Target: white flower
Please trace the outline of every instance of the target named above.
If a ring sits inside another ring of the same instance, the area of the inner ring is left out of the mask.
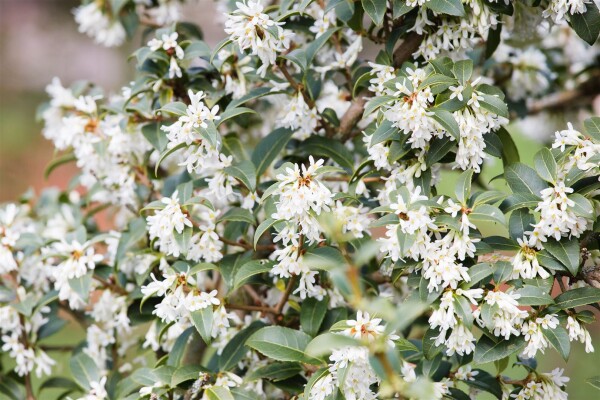
[[[121,45],[125,39],[126,35],[126,31],[118,18],[110,19],[100,8],[100,3],[96,2],[91,2],[74,9],[75,20],[79,26],[79,31],[89,36],[94,38],[95,42],[103,45],[107,47],[112,47]]]
[[[189,292],[185,298],[185,307],[191,312],[206,308],[213,305],[218,305],[221,303],[217,297],[217,290],[213,290],[210,292],[202,292],[198,295],[196,295],[192,292]]]
[[[241,50],[251,49],[251,54],[258,56],[262,63],[261,67],[256,71],[262,76],[264,76],[268,67],[275,64],[277,54],[284,51],[289,48],[290,42],[290,38],[294,35],[289,31],[284,30],[281,26],[284,23],[278,23],[272,20],[267,14],[263,13],[264,8],[260,1],[254,1],[250,0],[244,3],[238,1],[236,4],[237,9],[231,14],[226,15],[227,19],[225,23],[225,32],[230,35],[231,40],[237,43]]]
[[[375,339],[382,334],[385,328],[379,324],[383,321],[379,318],[373,318],[372,320],[367,312],[363,312],[358,310],[356,320],[348,320],[347,323],[349,327],[342,333],[357,339],[364,339],[371,341]]]
[[[161,202],[166,206],[159,210],[153,215],[147,217],[148,231],[151,239],[157,239],[156,243],[158,248],[164,253],[176,256],[180,255],[180,249],[175,239],[174,232],[181,234],[185,227],[193,227],[192,223],[183,212],[179,203],[177,190],[171,197],[162,198]]]

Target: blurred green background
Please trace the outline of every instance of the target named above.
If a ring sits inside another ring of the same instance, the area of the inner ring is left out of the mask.
[[[44,89],[54,76],[59,76],[65,85],[80,79],[89,80],[105,88],[107,92],[116,91],[132,77],[132,66],[126,62],[126,58],[140,42],[140,37],[118,49],[107,49],[94,44],[90,38],[78,33],[70,11],[79,3],[74,0],[0,0],[0,202],[12,200],[31,187],[37,192],[46,185],[65,186],[75,171],[73,166],[60,167],[47,181],[43,177],[43,171],[53,154],[53,146],[40,135],[41,125],[34,119],[38,104],[46,100]],[[581,344],[574,343],[568,366],[552,348],[539,358],[540,371],[549,371],[557,366],[564,367],[571,380],[568,386],[570,398],[576,400],[590,400],[600,398],[585,381],[589,376],[600,375],[600,353],[586,354]],[[508,128],[514,134],[523,162],[530,163],[541,144],[550,140],[554,131],[565,123],[561,117],[542,116]],[[200,24],[204,29],[206,41],[213,46],[223,36],[212,0],[196,0],[185,10],[186,19]],[[444,175],[442,191],[451,194],[458,172],[449,172]],[[484,175],[489,179],[501,172],[501,165],[496,159],[486,166]],[[54,373],[59,376],[68,374],[68,363],[66,358],[55,367]],[[55,345],[66,344],[62,334],[49,341]],[[596,346],[600,349],[600,335],[598,329],[593,334]],[[71,333],[80,338],[82,333],[74,326]],[[504,185],[498,180],[495,185]],[[527,137],[520,132],[530,133]]]

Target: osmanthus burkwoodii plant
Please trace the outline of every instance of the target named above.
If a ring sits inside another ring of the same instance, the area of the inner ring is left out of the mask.
[[[146,26],[143,46],[131,56],[138,70],[134,81],[112,95],[85,81],[66,86],[57,78],[46,88],[51,100],[40,109],[44,136],[55,144],[56,155],[47,172],[74,161],[81,171],[65,190],[51,189],[0,207],[0,334],[2,348],[0,390],[4,399],[162,399],[476,399],[482,391],[498,399],[567,399],[567,378],[559,367],[537,366],[535,356],[553,350],[567,359],[573,345],[593,351],[589,328],[600,300],[600,117],[576,118],[562,126],[529,163],[521,163],[509,124],[522,116],[576,109],[579,116],[588,114],[598,89],[600,13],[592,0],[511,1],[507,0],[335,0],[216,2],[216,18],[222,19],[225,39],[211,49],[202,39],[202,29],[179,21],[178,0],[86,0],[74,13],[81,30],[103,45],[118,45],[140,25]]]

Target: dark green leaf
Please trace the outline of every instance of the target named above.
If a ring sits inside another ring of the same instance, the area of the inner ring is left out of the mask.
[[[210,344],[213,326],[214,315],[212,305],[204,308],[190,313],[191,319],[193,324],[200,335],[206,344]]]
[[[465,11],[461,0],[430,0],[425,3],[426,7],[438,13],[450,15],[455,16],[465,16]]]
[[[582,14],[578,13],[572,14],[570,17],[570,22],[572,27],[579,37],[580,37],[589,44],[592,45],[596,42],[600,33],[600,12],[594,2],[590,2],[586,4],[586,12]]]
[[[565,361],[567,361],[570,353],[570,341],[569,336],[565,328],[559,325],[555,328],[549,329],[541,329],[544,335],[552,345],[559,353]]]
[[[307,298],[302,304],[300,319],[302,330],[311,336],[315,336],[318,332],[327,311],[327,305],[328,299],[324,299],[320,301],[314,298]]]
[[[276,129],[260,141],[253,152],[251,159],[256,167],[256,174],[259,178],[262,175],[275,159],[276,157],[280,155],[283,149],[292,136],[293,132],[292,130],[285,128]]]
[[[504,174],[507,183],[513,192],[514,193],[529,193],[538,196],[540,192],[548,187],[547,183],[541,179],[533,169],[521,163],[514,163],[506,167]]]
[[[250,160],[245,160],[238,163],[225,168],[224,171],[227,174],[237,179],[248,189],[252,192],[255,192],[256,188],[256,173],[254,164]]]
[[[555,302],[554,306],[560,309],[564,309],[573,308],[594,303],[600,302],[600,289],[592,287],[583,287],[570,290],[561,294],[555,298]]]
[[[543,179],[548,182],[554,183],[556,181],[557,173],[557,164],[550,150],[546,148],[542,148],[534,157],[534,162],[535,168],[539,176]]]
[[[549,239],[545,244],[544,242],[544,247],[548,252],[565,266],[573,276],[577,275],[579,269],[580,251],[578,241],[573,239],[569,240],[566,239],[559,241],[553,239]]]
[[[519,352],[524,347],[525,343],[522,337],[513,337],[509,340],[505,340],[501,339],[497,342],[492,341],[489,337],[483,335],[479,340],[476,345],[474,353],[474,362],[478,364],[482,364],[499,360]]]

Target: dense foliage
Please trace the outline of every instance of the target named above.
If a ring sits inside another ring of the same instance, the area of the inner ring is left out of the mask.
[[[600,30],[600,12],[591,0],[333,0],[218,2],[227,38],[212,49],[203,41],[201,28],[180,21],[178,0],[97,0],[83,3],[74,13],[81,31],[105,46],[119,45],[142,24],[145,44],[131,56],[137,67],[136,80],[111,96],[87,81],[65,86],[56,78],[47,89],[51,101],[40,109],[45,135],[58,150],[46,173],[74,161],[81,170],[65,191],[51,189],[0,208],[0,326],[2,350],[0,392],[9,399],[47,398],[52,390],[64,397],[88,399],[400,399],[477,398],[482,391],[498,399],[565,399],[568,379],[561,369],[536,365],[535,356],[551,348],[567,360],[573,341],[593,352],[589,331],[600,297],[600,118],[591,117],[557,131],[550,147],[538,151],[531,166],[521,162],[507,125],[513,119],[566,107],[589,108],[600,82],[596,43]],[[490,180],[486,170],[502,164],[501,173]],[[59,367],[62,352],[69,354],[69,366]]]

